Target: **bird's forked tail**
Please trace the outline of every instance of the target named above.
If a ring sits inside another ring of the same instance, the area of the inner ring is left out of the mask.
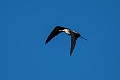
[[[89,40],[83,37],[80,37],[83,39],[88,41]]]

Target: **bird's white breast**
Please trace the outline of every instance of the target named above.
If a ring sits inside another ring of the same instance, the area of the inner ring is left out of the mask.
[[[70,35],[70,30],[68,29],[64,29],[64,32],[69,35]]]

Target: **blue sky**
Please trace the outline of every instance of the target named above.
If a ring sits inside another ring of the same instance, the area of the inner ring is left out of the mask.
[[[120,1],[118,0],[61,0],[0,0],[0,39],[0,80],[120,80]],[[51,42],[45,45],[45,41],[47,37],[56,25],[60,25],[75,30],[80,33],[84,37],[90,41],[86,41],[80,38],[77,41],[75,48],[71,57],[69,53],[70,49],[70,37],[64,33],[62,33],[53,39],[52,38]]]

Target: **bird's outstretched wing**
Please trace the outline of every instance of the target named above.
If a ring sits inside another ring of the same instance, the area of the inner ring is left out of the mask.
[[[71,45],[70,52],[70,56],[71,56],[74,49],[76,43],[76,39],[74,35],[75,35],[75,34],[71,32]]]
[[[71,56],[73,51],[76,44],[76,42],[77,38],[81,35],[80,34],[76,34],[73,32],[71,32],[71,45],[70,52],[70,56]]]
[[[56,26],[50,34],[47,39],[45,43],[45,44],[49,42],[50,42],[51,39],[56,36],[60,33],[62,32],[58,30],[63,30],[64,28],[65,27],[57,26]]]

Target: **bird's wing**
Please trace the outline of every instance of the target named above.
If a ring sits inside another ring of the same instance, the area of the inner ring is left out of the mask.
[[[57,26],[56,26],[50,34],[47,39],[45,43],[45,44],[49,42],[52,38],[56,36],[60,33],[62,32],[58,30],[63,30],[64,28],[65,27]]]
[[[70,56],[71,56],[75,46],[77,38],[76,38],[74,33],[72,31],[71,33],[71,45],[70,52]]]

